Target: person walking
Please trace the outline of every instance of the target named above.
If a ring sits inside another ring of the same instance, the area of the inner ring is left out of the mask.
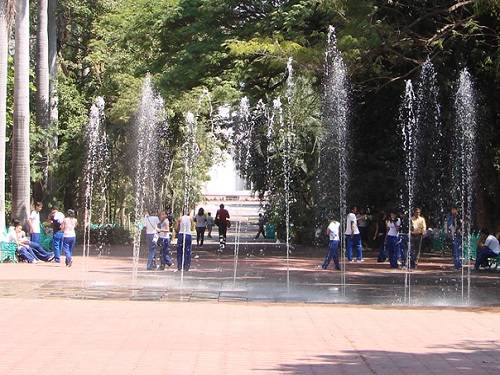
[[[414,210],[411,220],[411,228],[410,251],[410,268],[416,268],[418,260],[420,256],[420,252],[422,244],[422,240],[425,233],[427,229],[426,220],[421,214],[421,210],[418,206]],[[404,258],[404,263],[406,266],[407,257]]]
[[[187,209],[185,209],[182,216],[178,219],[176,227],[177,233],[177,267],[178,271],[184,270],[185,271],[189,271],[191,263],[191,257],[192,237],[191,230],[193,223]]]
[[[493,235],[484,227],[481,231],[480,241],[479,239],[477,254],[474,269],[478,271],[481,266],[487,266],[486,262],[488,258],[495,258],[500,255],[500,245],[498,239]]]
[[[449,241],[451,242],[452,254],[453,263],[456,270],[460,270],[462,267],[461,251],[462,245],[462,239],[461,235],[462,229],[462,222],[458,215],[458,210],[456,207],[452,207],[449,214],[446,216],[445,227],[445,232]]]
[[[386,247],[386,237],[387,233],[386,220],[386,215],[384,211],[380,211],[376,224],[374,233],[373,240],[378,248],[379,252],[377,262],[381,263],[385,262],[387,258]]]
[[[40,216],[40,212],[43,208],[43,204],[41,202],[37,202],[34,204],[34,208],[30,215],[28,219],[28,221],[30,232],[30,241],[35,243],[40,244],[41,228]]]
[[[399,236],[399,232],[401,225],[401,219],[399,218],[394,210],[392,210],[388,219],[386,223],[387,232],[386,239],[386,247],[388,254],[391,268],[398,268],[399,246],[398,244],[400,240]]]
[[[356,206],[353,206],[347,216],[346,221],[346,228],[345,232],[346,244],[346,252],[347,258],[351,263],[353,259],[353,247],[357,248],[356,249],[356,261],[360,262],[364,261],[362,252],[362,248],[360,232],[357,224],[357,220],[356,215],[358,211]]]
[[[327,228],[327,235],[329,236],[329,240],[328,251],[326,256],[322,265],[322,269],[326,270],[328,267],[331,260],[333,259],[336,270],[340,270],[340,266],[339,262],[338,251],[340,243],[340,224],[338,221],[332,220]]]
[[[166,264],[169,268],[173,263],[171,256],[169,248],[170,244],[170,223],[166,211],[161,211],[159,215],[159,221],[158,227],[159,239],[161,247],[160,254],[160,270],[164,270]]]
[[[194,219],[194,220],[196,224],[197,242],[197,246],[203,246],[205,233],[206,229],[207,221],[203,208],[199,208],[198,212]]]
[[[229,213],[227,209],[225,209],[224,204],[220,204],[220,207],[216,214],[215,222],[218,227],[219,237],[219,252],[222,252],[226,244],[227,230],[230,225],[229,221],[230,217]]]
[[[57,207],[51,207],[51,213],[49,217],[52,224],[53,236],[52,246],[54,255],[54,262],[60,263],[60,258],[63,246],[63,231],[61,230],[61,226],[65,218],[63,213],[59,211]]]
[[[75,217],[75,211],[70,208],[67,212],[67,216],[65,217],[61,226],[61,230],[63,231],[63,248],[65,256],[65,263],[67,267],[72,267],[72,258],[73,252],[76,242],[76,233],[75,229],[77,225],[77,220]]]
[[[258,231],[255,237],[255,239],[258,239],[260,235],[261,233],[263,237],[265,239],[266,239],[265,228],[266,220],[263,214],[261,213],[259,213],[258,226]]]
[[[146,244],[148,251],[147,266],[147,270],[155,270],[156,266],[155,264],[156,250],[157,245],[156,241],[159,237],[158,231],[159,233],[158,227],[160,223],[158,216],[154,215],[150,215],[149,212],[145,212],[144,225],[146,229]]]
[[[214,219],[210,212],[208,212],[207,217],[207,229],[208,233],[207,234],[208,238],[212,239],[212,231],[214,224]]]

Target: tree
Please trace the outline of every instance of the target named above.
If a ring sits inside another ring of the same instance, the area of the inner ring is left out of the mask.
[[[38,4],[37,47],[36,70],[36,80],[37,84],[36,99],[36,109],[38,125],[46,132],[49,127],[49,72],[48,39],[48,27],[47,23],[48,13],[48,0],[39,0]],[[41,154],[46,157],[43,161],[43,177],[42,188],[47,187],[49,162],[48,151],[48,143],[46,140],[43,144],[44,151]],[[36,198],[41,200],[41,196]]]
[[[16,0],[16,7],[15,38],[15,56],[14,65],[15,69],[14,80],[14,120],[12,136],[12,217],[25,221],[28,215],[28,211],[30,207],[30,148],[29,127],[30,119],[29,96],[29,77],[30,73],[29,64],[30,61],[29,56],[30,49],[29,42],[29,0]]]
[[[5,228],[5,181],[6,169],[5,165],[6,161],[6,118],[7,96],[7,83],[8,61],[8,45],[11,23],[13,18],[15,1],[13,0],[0,0],[0,228]]]
[[[49,86],[49,132],[51,139],[49,146],[49,150],[55,150],[58,145],[58,137],[57,133],[59,117],[58,104],[58,78],[57,45],[58,41],[57,22],[57,10],[58,0],[48,0],[48,42]],[[48,172],[47,194],[50,196],[53,192],[53,177],[50,170]],[[46,154],[50,157],[50,153]]]

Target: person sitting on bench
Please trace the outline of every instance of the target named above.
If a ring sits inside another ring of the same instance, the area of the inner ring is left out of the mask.
[[[487,229],[482,229],[480,238],[478,244],[478,248],[475,265],[475,270],[479,270],[479,266],[487,266],[487,262],[488,258],[494,258],[500,255],[500,245],[498,239],[494,235],[490,234]]]
[[[18,254],[20,254],[21,259],[29,262],[30,263],[35,263],[39,260],[49,262],[54,259],[54,254],[49,252],[45,251],[42,246],[35,242],[30,241],[26,236],[25,232],[22,230],[22,226],[20,220],[13,220],[13,224],[9,229],[8,238],[9,242],[13,242],[17,244],[18,248]]]

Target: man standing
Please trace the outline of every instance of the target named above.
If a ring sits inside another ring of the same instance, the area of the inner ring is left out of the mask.
[[[255,237],[255,239],[258,239],[261,233],[265,240],[266,239],[265,228],[264,229],[266,221],[265,218],[262,213],[259,213],[258,226],[258,232]]]
[[[59,211],[57,207],[52,207],[51,212],[49,218],[52,224],[53,232],[53,244],[54,262],[60,263],[60,257],[62,249],[64,233],[61,229],[61,226],[63,222],[65,217],[63,213]]]
[[[458,211],[456,207],[452,207],[449,214],[447,215],[445,225],[445,230],[447,237],[451,242],[452,251],[452,255],[454,266],[456,270],[460,270],[462,266],[461,254],[462,240],[461,236],[462,226],[461,220],[458,216]]]
[[[356,261],[363,262],[362,248],[360,232],[357,224],[357,220],[356,215],[358,211],[356,206],[353,206],[347,216],[346,223],[345,238],[346,236],[346,252],[347,258],[351,263],[352,259],[352,252],[354,246],[356,249]]]
[[[230,216],[228,212],[224,207],[224,204],[220,204],[220,209],[216,212],[215,222],[218,227],[219,235],[219,240],[220,246],[218,252],[222,252],[225,247],[226,241],[227,229],[230,224],[229,221]]]
[[[334,220],[332,220],[329,225],[327,229],[327,234],[329,238],[328,252],[323,262],[322,269],[326,270],[331,260],[333,259],[335,266],[335,270],[340,270],[340,267],[338,255],[338,250],[340,242],[340,237],[339,233],[340,227],[340,223]]]
[[[479,241],[478,248],[475,265],[475,270],[479,270],[479,267],[483,265],[487,266],[486,262],[488,258],[494,258],[500,255],[500,245],[498,239],[494,235],[490,234],[487,229],[481,229],[481,236]]]
[[[170,267],[173,263],[171,257],[169,248],[170,244],[170,225],[168,217],[165,211],[161,211],[159,217],[160,224],[158,224],[159,236],[161,246],[160,255],[160,270],[164,270],[166,265]]]
[[[148,250],[147,270],[155,270],[155,264],[156,248],[157,244],[154,238],[159,238],[159,232],[158,227],[160,223],[159,217],[155,215],[151,215],[146,211],[144,221],[144,225],[146,229],[146,243]]]
[[[36,202],[34,206],[34,209],[31,213],[28,219],[28,221],[30,232],[30,241],[34,243],[40,244],[40,231],[41,227],[40,218],[40,211],[42,210],[43,206],[41,202]]]
[[[192,238],[191,229],[193,225],[193,222],[189,214],[189,210],[185,208],[183,211],[183,215],[178,219],[176,227],[177,235],[177,267],[178,271],[189,271],[191,263],[191,258]]]
[[[427,230],[425,218],[421,216],[421,210],[419,207],[415,207],[413,215],[411,219],[411,237],[410,248],[410,268],[416,268],[417,263],[418,259],[419,259],[423,236]],[[404,260],[406,263],[406,256]]]

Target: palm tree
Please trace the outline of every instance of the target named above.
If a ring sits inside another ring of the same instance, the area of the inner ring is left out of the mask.
[[[10,30],[14,12],[15,0],[0,0],[0,231],[5,227],[5,197],[6,147],[6,110],[7,88],[8,56],[8,46]]]
[[[37,102],[37,122],[46,132],[49,128],[49,61],[48,50],[48,28],[47,24],[48,10],[48,0],[38,0],[38,7],[37,52],[36,70],[37,88],[36,94]],[[45,158],[43,170],[43,187],[47,187],[49,161],[48,152],[48,142],[45,142],[44,146]]]
[[[58,137],[57,133],[58,125],[58,104],[57,81],[58,70],[57,61],[57,44],[58,40],[57,27],[57,8],[58,0],[48,0],[48,29],[49,77],[50,75],[49,84],[49,111],[50,121],[49,123],[50,133],[52,137],[49,147],[50,150],[55,150],[58,145]],[[53,180],[54,176],[49,172],[47,190],[47,194],[50,196],[53,191]]]
[[[12,216],[24,222],[27,218],[30,205],[30,154],[29,131],[30,118],[29,101],[29,54],[30,50],[29,41],[29,0],[16,0],[15,32],[14,85],[14,120],[12,136]]]

